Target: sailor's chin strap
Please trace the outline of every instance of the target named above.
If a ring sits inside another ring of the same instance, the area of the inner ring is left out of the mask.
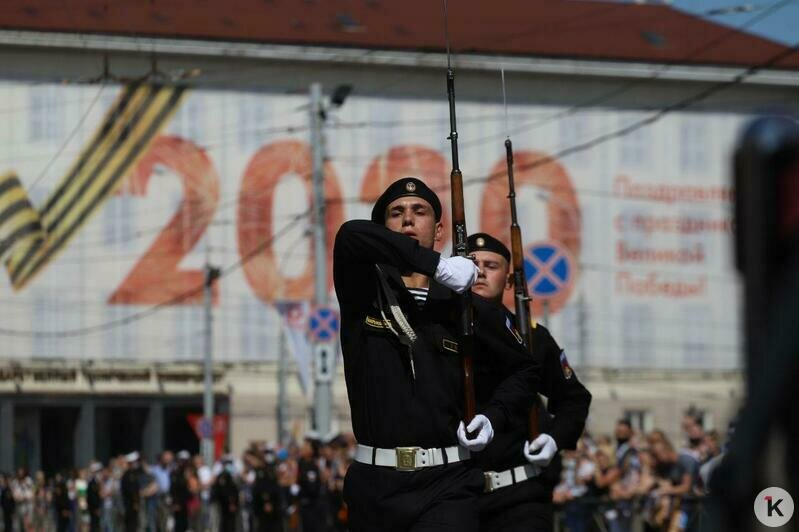
[[[415,381],[415,368],[413,354],[413,346],[418,337],[408,321],[397,300],[393,291],[388,285],[385,274],[382,270],[379,265],[375,265],[377,272],[377,276],[380,282],[380,290],[378,290],[378,301],[381,316],[388,329],[398,338],[400,342],[408,348],[409,359],[412,377]],[[394,326],[391,319],[386,316],[385,310],[384,297],[387,301],[387,306],[399,330],[399,332]]]

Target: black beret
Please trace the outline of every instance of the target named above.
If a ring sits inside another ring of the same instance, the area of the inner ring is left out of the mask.
[[[476,233],[468,236],[468,243],[467,243],[469,252],[480,251],[490,251],[501,255],[510,263],[511,255],[509,250],[501,241],[486,233]]]
[[[373,208],[371,215],[371,220],[376,223],[383,225],[385,222],[386,209],[391,202],[401,197],[412,196],[418,197],[424,199],[431,205],[434,211],[436,222],[440,221],[442,213],[442,208],[440,200],[434,192],[423,182],[419,179],[414,177],[406,177],[396,181],[389,186],[377,200]]]

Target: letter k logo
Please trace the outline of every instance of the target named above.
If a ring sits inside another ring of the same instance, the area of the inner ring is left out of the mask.
[[[767,516],[772,517],[775,511],[780,517],[784,517],[783,512],[779,509],[779,505],[783,502],[783,499],[779,499],[773,504],[773,496],[767,496],[763,498],[767,501]]]
[[[760,491],[754,500],[754,513],[758,521],[762,524],[768,527],[780,527],[788,523],[794,515],[794,501],[790,494],[784,489],[777,487],[770,487]]]

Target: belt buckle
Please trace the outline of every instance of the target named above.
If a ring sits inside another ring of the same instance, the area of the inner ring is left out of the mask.
[[[396,466],[396,470],[401,471],[413,471],[417,470],[416,461],[416,453],[421,447],[395,447],[397,465]]]
[[[485,483],[484,492],[486,493],[490,493],[494,491],[495,489],[491,481],[493,473],[495,472],[491,471],[487,471],[489,472],[484,472],[484,479]]]

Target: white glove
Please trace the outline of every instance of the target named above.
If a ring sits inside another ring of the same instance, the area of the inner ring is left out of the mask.
[[[486,447],[491,441],[494,435],[492,426],[490,420],[480,413],[474,417],[465,429],[462,421],[457,431],[457,436],[461,445],[474,452],[480,451]],[[468,439],[466,431],[471,433],[480,430],[474,439]]]
[[[480,271],[472,259],[459,256],[454,256],[447,258],[441,257],[436,270],[434,278],[438,282],[460,294],[468,290],[476,281]]]
[[[545,467],[549,465],[558,450],[557,445],[552,437],[547,434],[541,434],[532,442],[525,442],[523,449],[523,453],[528,462],[541,467]]]

